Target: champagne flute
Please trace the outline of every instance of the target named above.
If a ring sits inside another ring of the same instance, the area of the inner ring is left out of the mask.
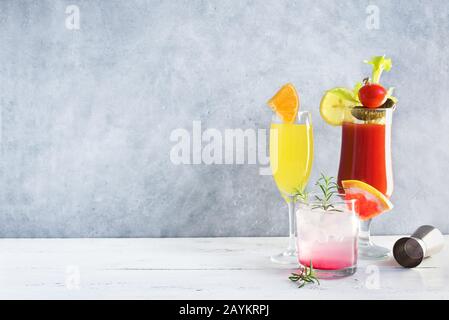
[[[283,252],[270,257],[273,262],[284,264],[298,264],[295,234],[296,236],[295,199],[294,195],[298,192],[304,191],[310,176],[313,159],[313,132],[310,112],[306,111],[299,112],[294,123],[285,123],[275,114],[272,119],[270,133],[270,164],[275,181],[281,195],[287,203],[289,215],[289,240],[287,249]]]

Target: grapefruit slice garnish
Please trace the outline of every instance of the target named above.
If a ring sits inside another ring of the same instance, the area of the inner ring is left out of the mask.
[[[365,220],[370,219],[374,217],[390,210],[393,208],[393,205],[389,199],[382,193],[378,190],[372,186],[364,182],[357,180],[345,180],[341,182],[343,187],[345,191],[345,200],[356,200],[354,207],[356,212],[361,220]]]
[[[283,86],[267,103],[274,112],[281,118],[284,123],[292,123],[295,121],[299,107],[299,96],[293,84],[289,83]]]

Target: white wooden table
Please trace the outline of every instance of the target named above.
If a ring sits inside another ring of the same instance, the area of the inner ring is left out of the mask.
[[[199,238],[157,239],[0,239],[0,299],[107,299],[111,298],[132,299],[327,299],[335,298],[350,299],[396,299],[419,298],[449,299],[449,236],[446,236],[446,246],[443,252],[425,261],[416,269],[404,269],[391,260],[378,263],[360,262],[357,273],[353,276],[337,280],[322,281],[320,286],[310,286],[299,289],[287,279],[293,269],[271,263],[268,257],[284,248],[286,238]],[[377,244],[391,247],[396,237],[375,237]]]

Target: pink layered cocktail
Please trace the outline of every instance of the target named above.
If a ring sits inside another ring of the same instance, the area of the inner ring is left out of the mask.
[[[308,267],[312,264],[319,277],[324,278],[331,278],[349,275],[355,273],[357,262],[358,219],[353,209],[353,204],[342,201],[334,204],[332,208],[326,210],[312,203],[306,204],[300,204],[297,212],[298,246],[298,260],[301,265]]]
[[[357,253],[356,238],[349,237],[339,241],[328,240],[323,242],[307,241],[301,241],[299,245],[299,251],[301,252],[299,260],[300,264],[304,266],[310,267],[310,262],[313,261],[313,266],[315,269],[326,270],[338,270],[355,266],[357,258]]]

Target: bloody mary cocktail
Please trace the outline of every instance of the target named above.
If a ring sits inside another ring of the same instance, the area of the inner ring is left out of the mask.
[[[337,181],[340,193],[345,193],[347,198],[357,199],[358,207],[356,211],[361,221],[359,237],[359,257],[369,259],[383,259],[388,257],[390,250],[374,245],[370,240],[370,227],[371,219],[378,215],[391,210],[393,206],[389,199],[393,191],[393,185],[391,151],[391,137],[392,115],[398,100],[392,94],[394,88],[388,88],[379,83],[382,72],[391,70],[392,64],[391,59],[384,56],[375,56],[365,62],[372,66],[372,74],[355,85],[353,89],[342,87],[336,87],[325,92],[320,104],[320,113],[323,119],[330,125],[342,127],[342,137],[339,169]]]
[[[342,139],[339,170],[338,177],[338,183],[341,189],[341,181],[346,180],[359,180],[367,183],[374,187],[388,197],[392,195],[393,185],[389,132],[390,129],[388,124],[344,122],[342,126]]]

